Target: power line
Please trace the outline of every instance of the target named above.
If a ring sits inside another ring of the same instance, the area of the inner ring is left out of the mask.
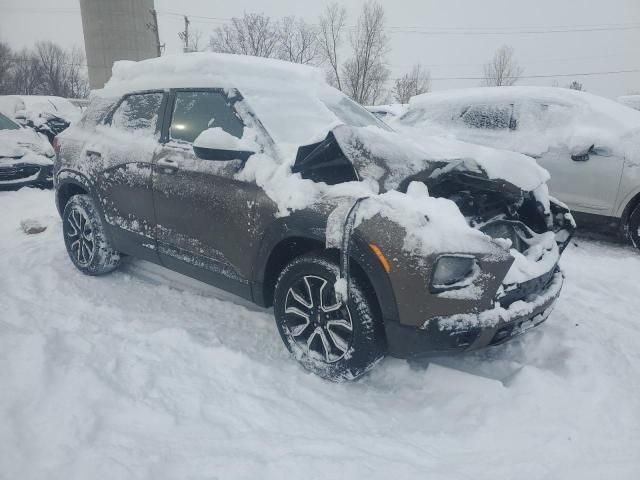
[[[392,25],[385,28],[389,34],[410,34],[433,35],[499,35],[522,34],[545,34],[605,31],[617,31],[636,30],[640,29],[640,23],[612,23],[547,26],[498,27],[436,27],[401,25]],[[200,15],[189,15],[190,18],[205,20],[220,24],[229,23],[233,19],[229,17],[215,17]],[[164,11],[160,14],[183,17],[181,13],[169,11]],[[354,29],[355,25],[349,25],[347,29]]]
[[[555,74],[533,75],[522,75],[516,78],[522,79],[550,78],[559,77],[570,77],[589,76],[608,75],[632,73],[640,73],[640,69],[630,69],[628,70],[607,71],[597,72],[564,73]],[[486,77],[432,77],[431,80],[486,80]],[[514,78],[516,77],[506,77],[509,78]]]

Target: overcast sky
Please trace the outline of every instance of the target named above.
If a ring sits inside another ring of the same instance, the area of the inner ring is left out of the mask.
[[[482,77],[482,66],[503,43],[513,46],[525,76],[536,76],[629,70],[640,70],[640,0],[379,0],[385,9],[390,43],[388,63],[394,77],[402,74],[416,63],[422,63],[432,72],[434,90],[478,86],[479,80],[455,80],[450,77]],[[176,33],[183,28],[182,18],[175,13],[193,15],[191,28],[201,31],[204,44],[213,29],[228,19],[246,12],[260,12],[275,18],[288,15],[300,16],[310,23],[316,23],[319,15],[329,0],[156,0],[159,17],[161,42],[166,44],[166,52],[180,52],[180,42]],[[0,40],[6,41],[16,48],[32,45],[37,40],[53,40],[65,46],[84,45],[78,0],[0,0]],[[523,78],[518,84],[549,85],[555,80],[562,86],[575,79],[583,83],[588,91],[611,97],[634,91],[640,92],[640,72],[616,74],[546,78]],[[354,23],[364,0],[343,0],[338,2],[347,8],[349,25]],[[194,16],[216,17],[215,21]]]

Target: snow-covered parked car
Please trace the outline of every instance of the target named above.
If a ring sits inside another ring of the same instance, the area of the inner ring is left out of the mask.
[[[51,187],[54,151],[45,137],[28,128],[24,128],[0,112],[0,189],[15,188],[30,185],[44,187]]]
[[[55,136],[65,130],[73,122],[79,119],[82,111],[67,99],[56,96],[22,95],[6,95],[0,97],[0,110],[6,113],[23,126],[32,128],[46,136],[52,145]]]
[[[58,136],[55,175],[57,207],[63,219],[64,241],[72,262],[86,275],[103,275],[118,267],[121,252],[154,262],[235,293],[262,306],[274,306],[276,323],[286,347],[306,368],[328,379],[352,379],[361,375],[387,354],[399,357],[467,351],[498,344],[546,320],[564,283],[557,261],[574,228],[569,211],[547,197],[547,172],[526,156],[434,137],[419,143],[404,139],[326,82],[320,70],[273,60],[209,53],[194,53],[135,62],[116,62],[111,80],[96,95],[82,120]]]
[[[414,138],[426,135],[444,135],[461,140],[522,153],[532,157],[552,174],[549,184],[550,193],[569,206],[579,225],[599,229],[625,237],[640,248],[640,113],[611,100],[587,93],[563,88],[527,87],[493,87],[430,93],[412,98],[408,112],[394,123],[394,127]]]

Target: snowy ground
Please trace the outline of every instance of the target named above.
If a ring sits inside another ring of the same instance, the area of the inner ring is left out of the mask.
[[[579,239],[568,249],[562,261],[567,277],[566,287],[553,315],[544,326],[506,345],[485,352],[424,364],[387,359],[368,377],[354,384],[331,384],[310,375],[288,358],[269,312],[253,308],[210,287],[138,261],[128,262],[123,270],[103,278],[89,278],[77,272],[67,258],[51,191],[0,192],[0,479],[226,479],[341,478],[516,479],[639,479],[640,467],[640,254],[627,247]],[[20,222],[29,218],[49,226],[45,232],[30,236],[22,232]]]

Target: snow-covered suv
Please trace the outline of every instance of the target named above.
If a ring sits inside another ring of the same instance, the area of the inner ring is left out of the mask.
[[[569,211],[546,195],[547,172],[526,156],[435,138],[416,144],[399,136],[361,107],[327,84],[318,70],[277,61],[215,54],[187,54],[137,62],[117,62],[112,80],[95,97],[83,119],[58,137],[55,176],[57,206],[63,218],[64,240],[72,262],[83,272],[95,276],[115,270],[123,253],[145,259],[215,285],[264,306],[274,306],[276,324],[287,348],[306,367],[327,379],[353,379],[364,373],[386,354],[401,357],[471,350],[502,342],[546,320],[564,281],[557,261],[574,228]]]

